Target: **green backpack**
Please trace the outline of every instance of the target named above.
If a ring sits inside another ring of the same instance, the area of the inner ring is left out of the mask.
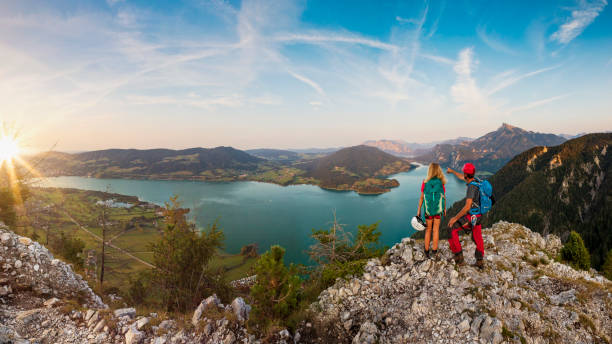
[[[441,180],[437,178],[433,178],[425,184],[424,192],[424,196],[425,212],[426,216],[432,216],[436,215],[443,214],[445,207],[445,203],[444,190],[443,185]]]

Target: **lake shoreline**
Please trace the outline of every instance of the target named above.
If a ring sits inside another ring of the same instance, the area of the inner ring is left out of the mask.
[[[387,175],[382,175],[370,178],[398,183],[396,185],[385,187],[379,187],[379,190],[373,191],[364,191],[357,188],[340,188],[340,186],[322,186],[318,183],[312,182],[297,182],[281,183],[270,180],[263,180],[245,177],[241,178],[240,176],[228,178],[210,179],[199,177],[186,178],[176,177],[159,177],[155,176],[143,177],[118,176],[100,177],[96,177],[84,175],[75,175],[61,174],[45,177],[46,178],[71,177],[76,177],[101,180],[106,179],[132,180],[147,181],[174,181],[197,182],[223,183],[246,182],[254,182],[277,185],[285,187],[299,185],[308,185],[317,186],[323,190],[343,192],[341,191],[354,192],[363,196],[380,195],[389,192],[393,189],[400,187],[397,180],[389,177],[399,174],[412,171],[420,167],[416,164],[412,164],[412,168]]]
[[[246,183],[224,182],[203,182],[187,180],[152,180],[87,178],[74,176],[49,178],[37,184],[42,187],[55,187],[105,191],[136,196],[141,200],[162,206],[172,195],[178,195],[183,206],[192,209],[189,216],[201,229],[218,220],[226,237],[224,252],[238,253],[245,244],[257,243],[260,252],[266,252],[271,245],[280,245],[286,248],[286,262],[308,264],[309,258],[305,252],[312,243],[312,229],[329,229],[334,210],[347,232],[355,233],[359,225],[380,222],[381,244],[390,246],[413,233],[410,223],[418,205],[421,183],[427,172],[427,168],[423,167],[387,176],[398,180],[400,186],[390,192],[377,195],[360,195],[355,192],[328,190],[311,184],[287,185],[239,180]],[[458,200],[465,195],[465,183],[450,177],[446,187],[449,204]]]

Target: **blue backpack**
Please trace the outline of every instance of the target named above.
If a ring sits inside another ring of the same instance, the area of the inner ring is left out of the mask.
[[[480,195],[480,214],[483,215],[487,213],[491,208],[495,201],[493,195],[493,190],[492,186],[488,180],[483,180],[475,179],[470,183],[478,187]]]

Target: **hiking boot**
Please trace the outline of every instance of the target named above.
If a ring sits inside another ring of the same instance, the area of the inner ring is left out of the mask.
[[[460,253],[455,253],[451,259],[455,264],[460,266],[465,265],[464,257],[463,256],[462,252],[458,252]]]
[[[481,270],[485,269],[484,268],[484,263],[483,259],[477,259],[475,264],[473,265],[476,267]]]
[[[424,250],[424,252],[427,260],[428,259],[430,258],[430,251],[428,250]]]
[[[439,261],[440,259],[438,254],[438,250],[432,250],[432,256],[435,261]]]

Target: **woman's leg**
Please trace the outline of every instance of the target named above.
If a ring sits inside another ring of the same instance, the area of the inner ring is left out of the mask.
[[[426,226],[427,224],[424,243],[425,245],[425,251],[429,251],[430,245],[431,235],[433,220],[431,219],[426,219]]]
[[[440,222],[441,224],[441,219],[439,218],[433,220],[433,250],[436,251],[438,250],[439,232]]]

